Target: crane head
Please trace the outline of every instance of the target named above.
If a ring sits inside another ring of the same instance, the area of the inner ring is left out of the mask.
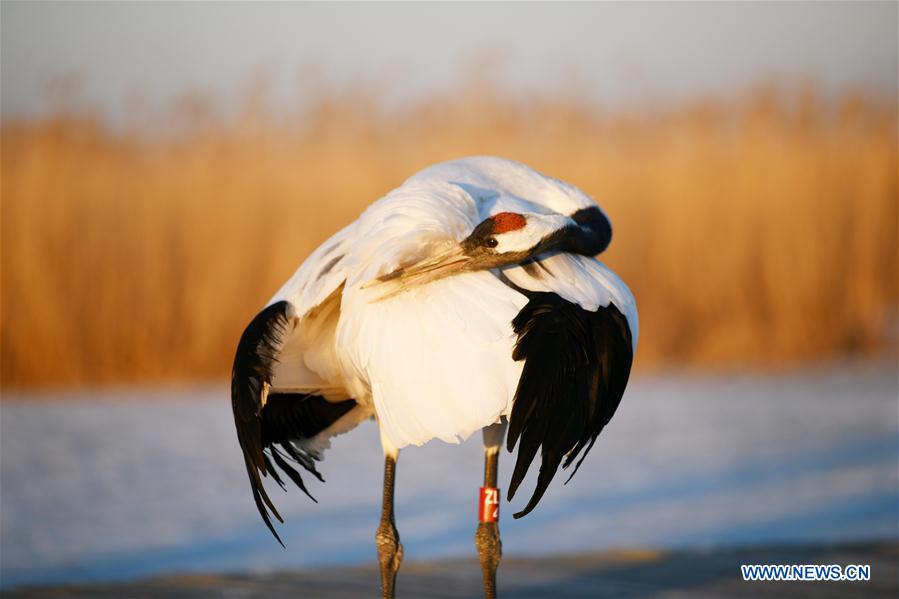
[[[483,220],[461,244],[463,251],[475,261],[478,270],[519,262],[537,254],[554,248],[567,231],[578,226],[571,218],[557,214],[524,214],[509,212],[502,212]]]
[[[549,214],[501,212],[486,219],[477,225],[466,238],[433,255],[412,264],[400,267],[366,284],[365,288],[388,282],[392,287],[378,299],[386,299],[412,287],[464,272],[490,269],[521,262],[538,254],[556,249],[564,242],[567,233],[578,227],[577,223],[569,217],[557,214]]]

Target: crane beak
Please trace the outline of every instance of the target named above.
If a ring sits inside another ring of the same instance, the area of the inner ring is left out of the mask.
[[[455,245],[446,250],[412,264],[400,267],[390,272],[364,284],[363,289],[385,286],[386,293],[378,298],[377,301],[389,298],[414,287],[466,271],[472,262],[472,258],[465,254],[462,245]]]

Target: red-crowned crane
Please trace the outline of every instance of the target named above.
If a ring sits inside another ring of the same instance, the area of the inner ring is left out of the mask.
[[[481,429],[485,447],[485,473],[475,538],[483,573],[485,596],[494,597],[496,572],[501,554],[498,515],[497,467],[504,436],[509,451],[519,447],[507,497],[511,501],[539,449],[542,457],[535,490],[517,519],[534,509],[561,464],[565,469],[576,460],[573,475],[620,403],[629,375],[639,330],[635,302],[625,283],[595,258],[611,241],[611,222],[592,199],[576,187],[541,174],[520,163],[494,157],[474,157],[438,164],[420,172],[370,206],[359,218],[318,247],[248,325],[239,342],[232,371],[232,400],[236,427],[256,505],[265,523],[280,542],[270,517],[283,521],[263,486],[262,476],[270,475],[283,488],[283,474],[308,494],[297,465],[321,479],[315,465],[334,437],[373,417],[378,423],[385,461],[382,515],[376,534],[383,595],[392,598],[403,552],[394,519],[392,494],[399,449],[436,439],[456,443]]]

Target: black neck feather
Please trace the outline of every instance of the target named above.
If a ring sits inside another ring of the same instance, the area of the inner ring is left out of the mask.
[[[555,231],[541,240],[529,254],[533,256],[546,252],[557,251],[588,256],[594,256],[604,251],[610,243],[612,234],[610,222],[598,207],[592,207],[579,210],[570,216],[575,223]]]
[[[571,228],[571,232],[566,238],[562,250],[583,255],[594,256],[604,251],[608,246],[611,240],[612,232],[611,225],[609,221],[599,208],[595,206],[581,209],[570,216],[578,226]]]

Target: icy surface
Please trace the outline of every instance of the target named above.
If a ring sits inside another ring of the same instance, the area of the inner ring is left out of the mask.
[[[5,396],[0,408],[2,530],[0,573],[3,588],[29,583],[120,579],[171,571],[258,571],[300,566],[367,562],[375,560],[374,533],[378,518],[382,461],[375,424],[369,422],[335,441],[321,467],[328,484],[308,481],[318,505],[293,488],[287,495],[273,486],[272,495],[287,523],[279,529],[289,549],[283,551],[268,533],[255,510],[233,427],[227,388],[190,392],[81,394],[56,403],[34,397]],[[643,378],[632,383],[618,413],[570,485],[560,473],[534,513],[517,522],[509,516],[526,502],[533,484],[533,472],[512,505],[503,503],[502,529],[504,556],[543,554],[625,546],[694,547],[801,541],[897,538],[899,411],[895,366],[876,367],[846,367],[763,378],[744,376]],[[438,442],[403,451],[398,466],[397,521],[408,560],[474,555],[473,536],[482,464],[480,440],[477,435],[459,447]],[[513,459],[501,457],[501,486],[505,489]]]

